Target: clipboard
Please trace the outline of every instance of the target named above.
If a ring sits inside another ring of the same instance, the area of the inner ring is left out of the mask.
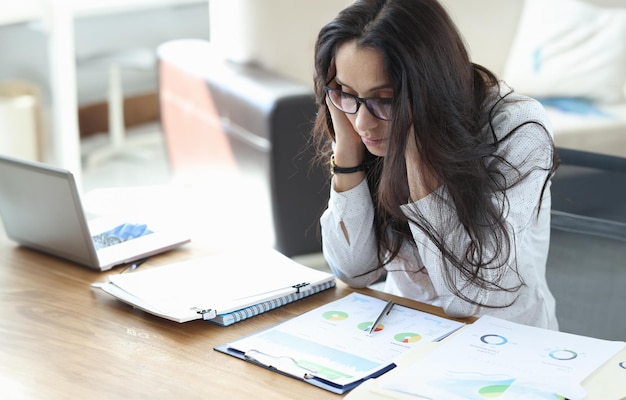
[[[218,351],[223,353],[240,359],[258,366],[291,378],[299,380],[336,394],[343,394],[355,388],[364,382],[370,379],[376,378],[395,368],[396,363],[391,363],[378,371],[354,382],[344,385],[340,385],[316,375],[312,372],[305,369],[291,368],[285,368],[273,366],[269,363],[260,362],[257,357],[251,357],[250,355],[232,348],[227,344],[215,346],[214,350]]]
[[[393,305],[382,321],[370,335],[370,329],[382,310],[386,310],[387,301],[358,293],[354,293],[271,327],[215,347],[214,350],[337,394],[346,393],[368,380],[382,375],[396,367],[395,359],[407,351],[433,341],[441,340],[465,325],[460,322],[451,320],[397,304]]]

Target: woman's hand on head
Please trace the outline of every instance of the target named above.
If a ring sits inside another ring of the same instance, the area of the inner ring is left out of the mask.
[[[355,130],[352,124],[347,117],[345,113],[337,109],[330,101],[327,96],[326,103],[331,115],[335,136],[335,146],[334,151],[336,164],[343,167],[351,167],[359,165],[363,162],[365,147],[359,135]]]
[[[337,109],[330,101],[327,96],[326,103],[331,115],[335,136],[334,156],[336,165],[344,168],[354,167],[360,165],[364,162],[365,152],[365,147],[359,135],[355,130],[352,124],[344,112]],[[338,192],[348,191],[358,185],[365,178],[365,174],[362,170],[354,173],[335,175],[334,184],[334,189]]]

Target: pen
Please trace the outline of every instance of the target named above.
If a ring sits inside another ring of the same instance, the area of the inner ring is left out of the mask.
[[[378,316],[369,330],[368,335],[371,335],[375,330],[377,326],[381,323],[383,318],[387,315],[388,315],[395,303],[391,300],[389,300],[381,312]]]
[[[136,269],[140,266],[145,262],[147,261],[148,257],[141,259],[136,261],[129,265],[123,270],[120,273],[120,274],[125,272],[128,271],[132,271]]]
[[[132,270],[136,269],[140,266],[145,262],[147,261],[148,257],[135,261],[133,264],[130,265],[129,269]]]

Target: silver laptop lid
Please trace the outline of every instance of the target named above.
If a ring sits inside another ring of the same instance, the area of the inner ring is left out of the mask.
[[[42,163],[27,161],[0,155],[0,214],[8,237],[20,244],[94,268],[98,269],[98,259],[93,244],[74,178],[71,172]]]

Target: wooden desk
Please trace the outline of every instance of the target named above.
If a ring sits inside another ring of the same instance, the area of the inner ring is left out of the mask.
[[[222,327],[201,321],[180,324],[149,315],[124,304],[97,289],[90,288],[90,283],[106,280],[107,273],[100,273],[17,246],[6,238],[4,230],[0,231],[0,398],[73,399],[146,399],[295,399],[332,399],[340,396],[214,351],[213,347],[287,319],[348,294],[352,290],[341,284],[336,288],[228,327]],[[148,267],[208,254],[206,243],[194,242],[180,249],[152,258],[144,265]],[[369,290],[362,291],[430,312],[439,313],[440,309]]]

